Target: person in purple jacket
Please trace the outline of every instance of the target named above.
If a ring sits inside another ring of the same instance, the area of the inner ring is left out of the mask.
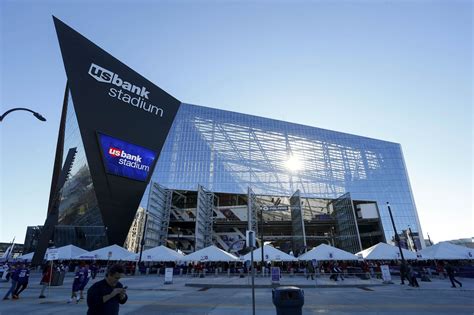
[[[26,289],[28,285],[30,272],[26,265],[26,264],[23,263],[20,268],[18,268],[15,272],[17,279],[17,285],[14,293],[13,294],[13,299],[19,299],[19,297],[20,293]]]
[[[70,299],[69,298],[68,303],[72,302],[75,297],[76,301],[76,305],[80,300],[80,296],[76,293],[80,290],[85,278],[85,269],[82,264],[80,265],[78,270],[75,274],[75,275],[72,286],[72,293]]]
[[[84,278],[79,289],[80,289],[80,299],[84,299],[84,297],[83,292],[91,276],[91,271],[88,264],[86,264],[84,268]]]

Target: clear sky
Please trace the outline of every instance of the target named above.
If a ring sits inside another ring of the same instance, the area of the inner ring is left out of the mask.
[[[18,1],[0,0],[1,73],[0,108],[1,113],[12,107],[29,107],[42,113],[49,121],[42,123],[26,112],[13,112],[0,125],[1,140],[0,169],[0,241],[10,241],[14,236],[23,243],[27,226],[44,224],[66,77],[51,15],[56,16],[123,62],[183,102],[267,117],[401,143],[423,231],[435,242],[474,236],[473,203],[473,94],[473,1],[467,1],[150,1]]]

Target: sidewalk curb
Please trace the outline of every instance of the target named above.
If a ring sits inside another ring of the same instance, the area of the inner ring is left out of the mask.
[[[358,288],[375,287],[386,286],[386,284],[369,284],[339,285],[320,285],[298,284],[283,284],[277,285],[267,284],[269,285],[256,284],[254,288],[275,288],[281,286],[295,286],[301,288]],[[252,286],[248,284],[221,284],[199,283],[185,283],[185,286],[189,287],[208,288],[251,288]]]

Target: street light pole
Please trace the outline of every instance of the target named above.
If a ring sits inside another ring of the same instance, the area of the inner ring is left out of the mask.
[[[264,251],[264,240],[263,221],[263,207],[260,208],[261,220],[260,228],[261,240],[261,260],[262,276],[265,276],[265,270]]]
[[[27,108],[14,108],[7,111],[2,115],[0,115],[0,122],[10,113],[14,111],[23,110],[23,111],[27,111],[33,113],[33,114],[38,120],[42,121],[46,121],[46,118],[45,118],[40,114],[39,113]]]
[[[176,243],[177,247],[176,245],[177,250],[180,250],[180,232],[181,228],[179,227],[177,228],[178,232],[177,239],[177,245]]]
[[[137,263],[137,267],[139,267],[139,265],[141,262],[142,258],[143,248],[145,244],[145,239],[146,229],[148,216],[148,212],[149,211],[145,210],[145,217],[144,228],[143,228],[140,250],[139,259]],[[136,268],[136,272],[135,272],[137,275],[138,268]]]
[[[389,202],[387,202],[387,205],[391,220],[391,221],[395,235],[395,239],[397,243],[401,257],[403,265],[404,263],[405,265],[405,261],[403,253],[401,248],[399,235],[398,235],[393,218],[393,217],[390,206]]]

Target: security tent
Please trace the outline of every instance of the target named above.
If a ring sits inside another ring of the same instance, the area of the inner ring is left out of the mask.
[[[355,255],[351,253],[325,244],[322,244],[305,253],[298,257],[298,260],[303,261],[307,261],[315,259],[315,260],[322,261],[346,260],[358,260],[359,258]]]
[[[298,260],[295,257],[285,253],[269,245],[264,245],[264,260],[267,261],[294,261]],[[253,251],[254,259],[254,261],[261,261],[262,259],[262,248],[258,248]],[[251,253],[249,253],[244,256],[243,257],[244,260],[251,260]]]
[[[75,257],[88,253],[87,251],[83,249],[73,245],[67,245],[57,248],[48,248],[45,254],[44,259],[50,260],[49,259],[48,254],[53,250],[57,252],[57,260],[68,260],[75,259]],[[23,260],[31,261],[33,257],[34,253],[34,252],[19,256],[18,259]]]
[[[143,251],[141,261],[148,262],[157,262],[178,261],[183,260],[184,255],[162,245]],[[125,258],[124,260],[135,261],[139,261],[139,253],[133,254]]]
[[[233,261],[237,261],[238,259],[237,257],[221,249],[220,249],[213,245],[205,248],[197,251],[191,254],[184,256],[182,260],[185,261],[195,261],[208,262],[227,261],[225,262]]]
[[[129,256],[133,254],[133,253],[115,244],[110,246],[109,246],[79,255],[75,257],[75,259],[82,260],[125,260]]]
[[[367,260],[400,260],[401,258],[398,246],[394,246],[381,242],[369,248],[359,252],[355,254]],[[416,260],[417,258],[416,253],[409,251],[405,249],[401,249],[406,260]]]
[[[418,252],[424,257],[428,259],[445,260],[465,260],[474,259],[474,249],[462,246],[457,245],[447,242],[441,242],[434,245],[426,248]]]

